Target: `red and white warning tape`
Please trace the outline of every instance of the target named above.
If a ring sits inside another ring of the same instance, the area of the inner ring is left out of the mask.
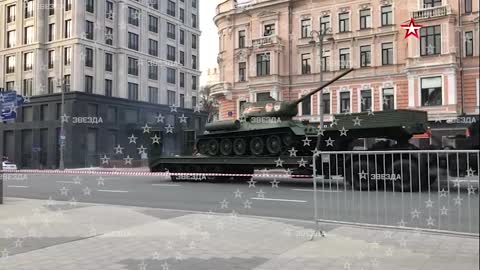
[[[219,173],[177,173],[161,172],[131,171],[111,171],[89,170],[0,170],[0,173],[11,174],[30,174],[49,175],[53,174],[58,175],[103,175],[126,176],[161,176],[168,177],[172,176],[183,177],[204,177],[202,176],[209,177],[258,177],[289,178],[293,175],[285,174],[241,174]],[[311,178],[313,175],[294,175],[295,178]]]

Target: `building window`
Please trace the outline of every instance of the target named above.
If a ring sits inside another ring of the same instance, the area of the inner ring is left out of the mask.
[[[181,22],[184,23],[185,23],[185,10],[182,8],[180,8],[179,12],[180,10],[179,17]]]
[[[105,82],[105,96],[110,97],[112,97],[113,93],[112,94],[113,90],[113,81],[108,79],[106,79]]]
[[[159,6],[158,4],[158,0],[149,0],[148,2],[150,7],[154,9],[158,10]]]
[[[160,103],[158,101],[158,88],[154,87],[149,87],[149,102],[152,103],[156,104]]]
[[[71,64],[71,47],[68,47],[64,48],[64,65],[67,66]]]
[[[382,43],[382,65],[389,65],[393,64],[393,43],[389,42],[390,43]]]
[[[369,45],[365,45],[367,46],[360,46],[360,65],[361,67],[365,67],[370,66],[371,62],[371,46]]]
[[[180,100],[179,108],[180,106],[180,108],[184,108],[185,106],[185,101],[184,94],[180,94],[179,96]]]
[[[192,108],[195,108],[197,105],[197,97],[196,96],[192,96]]]
[[[184,30],[180,30],[180,44],[183,45],[185,44],[185,34]]]
[[[302,74],[310,74],[311,72],[311,62],[310,64],[311,58],[310,53],[306,53],[301,55],[302,67]]]
[[[90,13],[94,13],[94,0],[85,0],[86,7],[86,11]]]
[[[86,21],[86,28],[85,32],[86,36],[87,39],[92,40],[94,39],[94,23],[90,21]]]
[[[245,48],[246,40],[245,41],[246,37],[246,31],[244,30],[242,30],[238,32],[238,47],[241,48]]]
[[[174,17],[176,16],[176,3],[170,0],[168,0],[167,7],[167,14]]]
[[[23,82],[23,95],[26,96],[32,96],[33,94],[33,79],[24,79]]]
[[[182,51],[178,52],[180,53],[179,57],[179,61],[181,65],[185,66],[185,53]]]
[[[65,11],[70,11],[72,6],[72,0],[65,0]]]
[[[148,66],[149,71],[148,75],[150,80],[158,80],[158,65],[156,63],[150,62],[149,63],[149,68]]]
[[[34,11],[34,1],[32,0],[26,0],[24,1],[25,9],[25,19],[33,17]]]
[[[464,7],[465,13],[472,13],[472,0],[464,0]],[[477,6],[477,10],[478,12],[478,8]]]
[[[48,50],[48,67],[49,69],[53,69],[54,68],[55,56],[55,52],[54,50],[50,50],[49,52]]]
[[[441,27],[442,26],[438,25],[436,26],[432,26],[422,27],[420,30],[420,48],[421,56],[432,55],[440,54],[441,52]]]
[[[53,23],[48,25],[48,40],[49,42],[55,40],[55,24]]]
[[[360,29],[364,29],[371,28],[371,20],[370,9],[363,9],[365,10],[360,10]]]
[[[7,34],[7,48],[11,48],[15,46],[16,46],[16,31],[14,30],[10,31],[8,31]]]
[[[337,16],[339,16],[339,32],[345,32],[349,31],[349,13],[341,13]]]
[[[321,59],[321,67],[322,71],[329,71],[330,67],[329,68],[330,56],[328,55],[329,53],[329,51],[325,51],[323,54],[322,58]]]
[[[331,113],[330,106],[330,93],[323,93],[322,96],[322,105],[323,113],[325,114],[329,114]]]
[[[270,75],[270,53],[266,53],[262,54],[258,54],[256,57],[257,59],[257,76],[265,76]]]
[[[33,68],[33,61],[34,63],[33,57],[33,53],[31,52],[24,54],[24,71],[31,71]]]
[[[180,87],[183,88],[185,87],[185,73],[181,72],[180,71],[179,81]]]
[[[129,7],[128,12],[128,23],[135,26],[139,26],[139,11],[137,9]]]
[[[55,0],[49,0],[49,16],[54,15],[55,13]]]
[[[382,6],[381,9],[381,25],[383,26],[392,25],[393,21],[392,14],[392,6],[390,5],[386,5],[388,6]]]
[[[196,71],[197,67],[197,57],[194,55],[192,55],[192,69],[195,69]]]
[[[167,99],[168,105],[173,106],[175,106],[175,92],[170,90],[168,90],[167,93]]]
[[[150,15],[149,18],[149,31],[156,33],[158,33],[158,18]]]
[[[192,6],[193,8],[197,8],[197,0],[192,0]]]
[[[275,24],[266,24],[268,25],[264,25],[264,36],[270,36],[275,35]]]
[[[421,98],[422,106],[441,106],[442,104],[442,79],[441,75],[436,77],[422,78],[421,81]]]
[[[7,81],[6,84],[6,90],[9,91],[14,91],[15,89],[15,82],[13,81]]]
[[[89,67],[93,67],[94,58],[93,53],[93,49],[89,48],[86,48],[85,53],[86,51],[85,60],[85,66]]]
[[[150,39],[149,40],[149,54],[154,56],[158,56],[158,42],[154,40]]]
[[[423,8],[429,8],[439,6],[443,5],[442,4],[442,0],[424,0],[423,3]]]
[[[176,28],[174,24],[168,23],[167,24],[167,37],[173,39],[177,38],[176,37]]]
[[[172,46],[168,45],[167,46],[167,60],[172,61],[176,61],[176,48]]]
[[[131,100],[138,100],[138,84],[128,82],[128,99]]]
[[[88,76],[85,76],[85,92],[87,93],[91,93],[89,94],[93,93],[93,78],[94,77],[86,75]]]
[[[349,50],[348,48],[344,48],[339,50],[340,70],[349,68],[350,65],[349,60]]]
[[[16,17],[16,5],[9,5],[11,6],[7,6],[7,23],[11,23],[15,21]]]
[[[7,56],[6,59],[6,73],[14,73],[15,71],[16,61],[16,57],[14,56]]]
[[[54,90],[54,79],[53,77],[49,77],[48,79],[47,77],[47,88],[48,94],[53,94]]]
[[[114,16],[114,9],[113,2],[110,1],[106,1],[106,18],[110,20],[113,20]]]
[[[363,112],[370,111],[372,108],[372,94],[371,90],[362,90],[361,93],[361,101],[360,99],[361,107],[361,112]]]
[[[192,89],[193,91],[197,90],[197,76],[192,75]]]
[[[270,97],[270,92],[259,92],[261,93],[256,93],[256,102],[271,101],[272,99],[271,95]]]
[[[113,70],[113,54],[109,53],[105,53],[105,71],[112,72]]]
[[[139,45],[138,40],[139,42],[139,36],[136,34],[129,32],[128,35],[128,48],[131,49],[138,51]]]
[[[310,34],[311,30],[311,19],[305,19],[301,20],[301,38],[307,38],[311,36]]]
[[[383,110],[394,110],[395,98],[394,93],[394,89],[392,88],[384,88],[383,91],[382,104],[383,102]]]
[[[468,56],[473,56],[473,36],[473,32],[471,31],[467,32],[465,32],[465,55]]]
[[[302,115],[311,115],[311,98],[309,98],[303,101],[302,102]]]
[[[192,34],[192,49],[197,49],[197,36],[194,34]]]
[[[138,76],[138,59],[133,58],[129,57],[128,58],[128,74],[131,75]]]
[[[167,82],[171,84],[176,84],[176,70],[171,68],[167,68]]]
[[[64,36],[65,38],[69,38],[71,37],[72,27],[72,21],[70,20],[66,20],[65,23],[65,31]]]
[[[113,28],[107,27],[105,29],[105,43],[108,45],[113,45]]]
[[[33,26],[29,26],[24,28],[24,44],[30,44],[34,42],[34,30]]]
[[[341,92],[340,95],[340,113],[345,113],[350,112],[350,92]]]
[[[239,65],[239,81],[242,82],[246,81],[246,62],[240,62]]]
[[[320,27],[321,33],[325,34],[326,33],[330,30],[330,16],[328,15],[324,16],[323,15],[320,19]]]
[[[64,75],[64,92],[70,92],[71,76],[72,75]]]
[[[197,16],[194,14],[192,14],[192,26],[193,28],[197,28]]]

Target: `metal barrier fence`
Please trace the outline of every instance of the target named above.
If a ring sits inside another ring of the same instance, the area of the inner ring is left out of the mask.
[[[328,222],[383,226],[388,226],[427,230],[436,230],[477,235],[479,234],[479,166],[480,155],[478,150],[465,150],[409,151],[366,151],[322,152],[313,157],[315,219],[317,223]]]

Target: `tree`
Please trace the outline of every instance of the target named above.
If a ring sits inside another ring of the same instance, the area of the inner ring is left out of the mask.
[[[211,122],[214,118],[214,117],[218,115],[218,104],[216,100],[212,97],[210,95],[212,87],[211,85],[207,86],[203,86],[199,92],[199,96],[200,100],[199,102],[200,106],[200,110],[201,110],[208,113],[208,118],[207,122]]]

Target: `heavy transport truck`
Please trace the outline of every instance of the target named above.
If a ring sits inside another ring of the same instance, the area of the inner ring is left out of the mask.
[[[349,73],[350,69],[305,96],[292,102],[269,101],[248,104],[240,120],[219,121],[206,124],[206,133],[197,137],[196,154],[191,156],[162,157],[160,149],[150,148],[149,165],[152,172],[170,172],[172,181],[191,179],[201,180],[250,179],[256,169],[285,169],[290,171],[293,176],[313,176],[312,159],[316,153],[316,175],[320,174],[325,178],[341,177],[347,185],[360,190],[378,188],[382,183],[397,189],[416,191],[424,189],[434,183],[438,176],[438,167],[444,163],[448,156],[434,156],[433,153],[413,154],[409,152],[419,149],[409,142],[415,134],[425,134],[428,130],[427,112],[411,110],[397,110],[374,112],[352,113],[334,115],[330,124],[322,126],[292,119],[298,114],[297,106],[303,101]],[[359,149],[359,140],[366,155],[360,151],[352,152]],[[472,165],[478,164],[478,158]],[[459,162],[449,160],[451,164]]]

